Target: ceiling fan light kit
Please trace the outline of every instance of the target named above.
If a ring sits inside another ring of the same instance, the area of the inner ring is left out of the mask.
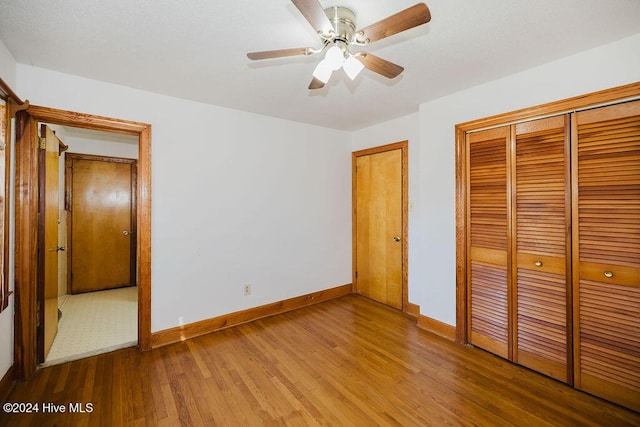
[[[364,69],[364,65],[357,59],[355,55],[351,55],[344,61],[343,68],[348,77],[352,80],[354,80],[360,72]]]
[[[315,78],[326,84],[332,75],[333,69],[329,62],[325,59],[320,62],[316,67],[312,75]]]
[[[348,77],[353,81],[365,67],[388,78],[393,78],[399,75],[405,68],[368,53],[362,52],[351,53],[349,47],[353,45],[358,46],[366,46],[370,43],[429,22],[431,18],[430,12],[425,3],[419,3],[360,30],[356,32],[356,16],[352,10],[341,6],[335,6],[323,9],[318,0],[292,0],[293,3],[317,32],[322,44],[320,48],[297,48],[247,53],[248,59],[257,60],[300,55],[310,55],[326,51],[324,59],[319,62],[313,72],[313,78],[308,89],[318,89],[323,87],[329,80],[333,72],[343,68]]]

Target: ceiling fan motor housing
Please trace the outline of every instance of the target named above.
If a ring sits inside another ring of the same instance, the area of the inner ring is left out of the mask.
[[[348,44],[352,41],[356,26],[355,18],[355,14],[352,10],[345,7],[338,6],[334,6],[324,10],[335,31],[335,35],[334,40],[343,42]]]

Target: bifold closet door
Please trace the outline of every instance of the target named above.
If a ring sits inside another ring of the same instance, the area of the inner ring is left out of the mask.
[[[470,308],[467,312],[469,328],[468,339],[471,344],[506,358],[509,357],[509,296],[508,286],[510,273],[508,267],[509,245],[509,210],[510,198],[507,190],[509,165],[508,146],[510,127],[506,127],[467,134],[467,211],[468,236],[467,241],[467,304]]]
[[[572,133],[573,163],[578,166],[573,172],[574,188],[573,223],[574,337],[575,384],[577,388],[640,411],[640,100],[576,113]]]
[[[568,116],[558,116],[513,125],[515,146],[513,151],[512,172],[514,195],[513,221],[514,249],[513,277],[515,284],[513,335],[514,348],[513,361],[564,382],[571,382],[569,356],[571,347],[567,305],[570,294],[567,289],[571,279],[569,249],[571,241],[570,227],[571,213],[570,183],[569,127]]]

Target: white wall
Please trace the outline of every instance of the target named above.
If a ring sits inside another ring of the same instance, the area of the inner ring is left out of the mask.
[[[75,153],[88,154],[135,159],[138,159],[138,151],[137,138],[126,135],[127,139],[134,139],[133,143],[125,142],[123,138],[117,138],[121,135],[113,134],[114,138],[108,139],[102,137],[100,133],[96,136],[87,135],[85,136],[76,136],[71,132],[65,135],[64,143],[68,145],[68,153]]]
[[[0,379],[4,376],[13,363],[13,324],[14,298],[12,294],[9,300],[9,305],[7,309],[0,314]],[[1,40],[0,41],[0,76],[11,88],[15,90],[16,80],[16,62]],[[9,266],[9,276],[8,278],[11,290],[13,290],[13,276],[14,272],[13,263],[13,244],[11,244],[7,260],[5,260]],[[13,220],[13,215],[8,228],[7,232],[11,231]],[[12,193],[9,198],[10,207],[11,205]],[[15,145],[11,144],[12,148]],[[11,157],[14,157],[12,153]],[[11,239],[13,238],[11,233]]]
[[[16,62],[12,55],[0,39],[0,76],[15,92],[16,74]]]
[[[410,197],[414,205],[414,211],[409,220],[409,242],[410,252],[417,246],[418,253],[410,256],[409,292],[410,301],[421,306],[421,314],[455,326],[455,141],[454,128],[456,124],[625,84],[640,81],[640,34],[634,36],[463,91],[421,105],[418,116],[412,115],[353,133],[352,140],[354,150],[403,139],[417,126],[419,130],[419,142],[409,147],[419,146],[419,150],[410,149],[410,167],[420,169],[410,174],[410,188],[418,186],[418,193]],[[386,141],[381,141],[375,135],[383,135]]]
[[[348,283],[351,279],[351,173],[349,133],[226,109],[90,80],[19,64],[17,91],[35,104],[152,124],[152,332]],[[243,296],[243,284],[252,284],[253,295]]]

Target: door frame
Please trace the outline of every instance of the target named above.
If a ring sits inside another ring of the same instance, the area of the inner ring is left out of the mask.
[[[15,304],[14,361],[17,379],[28,379],[37,369],[37,339],[36,334],[37,274],[38,241],[37,237],[39,184],[38,179],[38,165],[37,126],[38,122],[132,135],[138,136],[138,171],[136,204],[137,218],[137,241],[136,250],[138,265],[137,273],[138,295],[138,349],[145,351],[150,349],[151,329],[151,125],[143,123],[32,105],[26,110],[16,114],[16,132],[15,221]]]
[[[66,250],[68,258],[67,265],[67,292],[71,294],[72,286],[72,279],[73,264],[72,260],[73,248],[73,213],[71,210],[71,206],[73,198],[73,179],[69,171],[73,160],[85,160],[118,163],[122,163],[131,165],[131,194],[130,227],[134,231],[137,227],[136,209],[137,191],[137,159],[133,159],[121,157],[76,153],[66,153],[65,159],[64,206],[66,211],[71,213],[68,218],[67,227],[67,239]],[[130,264],[130,286],[137,286],[137,278],[135,273],[137,269],[137,259],[136,255],[137,233],[131,233]]]
[[[417,316],[417,310],[415,306],[408,301],[408,140],[370,148],[352,152],[352,292],[356,294],[357,286],[356,270],[357,266],[357,224],[356,207],[357,187],[356,162],[359,157],[401,149],[401,164],[402,168],[401,177],[401,194],[402,200],[401,204],[402,238],[402,311],[411,315]]]

